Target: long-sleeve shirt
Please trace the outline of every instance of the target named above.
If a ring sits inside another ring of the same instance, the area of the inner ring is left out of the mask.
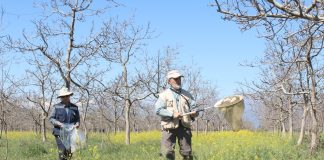
[[[173,117],[173,112],[167,109],[167,104],[166,100],[164,96],[159,96],[159,97],[155,104],[155,110],[157,115],[164,117]],[[171,89],[167,89],[170,90],[172,93],[173,97],[177,104],[177,108],[178,112],[182,112],[180,108],[181,108],[180,105],[179,100],[181,97],[181,91],[180,94],[175,92],[175,91]],[[190,96],[190,100],[186,102],[189,103],[190,110],[197,108],[196,102],[193,100],[192,96]],[[183,91],[185,90],[180,90]]]
[[[61,124],[75,124],[79,125],[80,123],[80,116],[78,108],[75,104],[71,103],[70,103],[67,105],[66,105],[62,103],[58,103],[53,106],[53,109],[49,117],[49,119],[51,123],[54,127],[53,130],[53,134],[55,135],[59,134],[59,128]]]

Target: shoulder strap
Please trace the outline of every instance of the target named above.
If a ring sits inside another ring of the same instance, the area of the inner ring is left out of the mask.
[[[185,96],[181,94],[181,92],[182,88],[179,93],[178,91],[177,91],[171,88],[170,89],[170,90],[181,96],[185,99],[187,104],[189,107],[190,110],[191,108],[191,106],[189,102]]]

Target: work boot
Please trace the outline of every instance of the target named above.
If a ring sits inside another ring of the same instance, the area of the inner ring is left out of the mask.
[[[172,153],[167,153],[166,155],[166,159],[169,160],[175,160],[175,155]]]
[[[191,155],[187,156],[183,156],[183,160],[193,160],[193,156]]]

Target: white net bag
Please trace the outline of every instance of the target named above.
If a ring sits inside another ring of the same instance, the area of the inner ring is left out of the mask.
[[[73,130],[71,134],[71,151],[72,153],[79,149],[84,148],[85,144],[85,139],[86,141],[84,133],[76,128],[74,129]]]
[[[71,151],[72,153],[79,149],[84,147],[85,145],[85,140],[86,140],[83,132],[78,130],[73,124],[64,124],[62,128],[61,126],[60,133],[60,138],[62,142],[66,149],[71,149]]]

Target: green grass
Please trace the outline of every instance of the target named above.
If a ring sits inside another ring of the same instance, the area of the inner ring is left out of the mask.
[[[282,137],[278,134],[261,132],[239,131],[241,132],[216,132],[193,134],[193,152],[195,159],[204,160],[234,160],[238,159],[243,160],[284,160],[288,159],[299,160],[319,160],[324,158],[324,147],[321,143],[318,153],[311,156],[308,151],[308,142],[298,148],[295,144],[296,140],[294,138]],[[89,160],[126,160],[130,159],[139,160],[151,160],[162,159],[159,157],[160,143],[160,132],[156,131],[151,132],[131,133],[131,145],[127,146],[124,143],[124,133],[118,133],[117,135],[109,134],[90,133],[87,142],[86,148],[76,151],[72,158],[76,160],[82,159]],[[8,132],[7,137],[3,135],[0,141],[0,159],[39,160],[47,159],[50,160],[57,159],[57,151],[54,136],[48,135],[49,140],[43,144],[41,136],[30,132]],[[177,145],[176,150],[176,158],[180,159]],[[324,142],[324,135],[320,139]]]

